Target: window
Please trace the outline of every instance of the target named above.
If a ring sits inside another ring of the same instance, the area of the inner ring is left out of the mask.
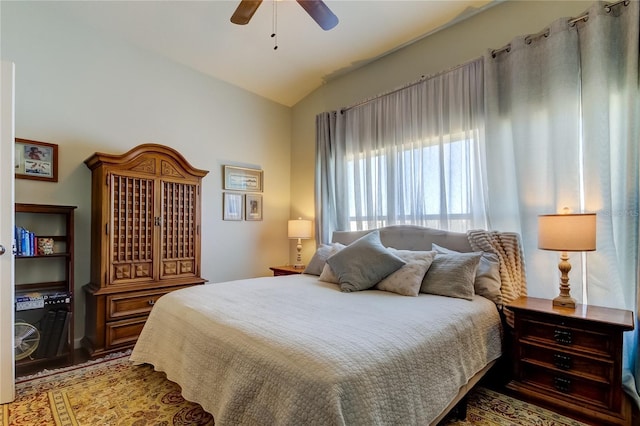
[[[392,149],[363,152],[351,156],[347,161],[348,198],[349,206],[349,230],[366,230],[394,224],[412,224],[436,228],[442,228],[462,232],[472,227],[473,215],[471,211],[474,185],[472,175],[473,153],[477,151],[474,140],[464,139],[441,144],[437,143],[412,143],[402,145],[396,154]]]

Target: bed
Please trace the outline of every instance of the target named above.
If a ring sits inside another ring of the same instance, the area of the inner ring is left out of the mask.
[[[255,278],[188,288],[167,294],[157,301],[131,355],[134,364],[147,363],[181,386],[184,398],[198,403],[213,415],[217,425],[359,425],[436,424],[488,370],[502,354],[503,324],[500,313],[500,302],[475,293],[464,299],[420,292],[414,298],[374,288],[358,291],[344,291],[341,283],[323,281],[318,269],[301,275]],[[500,260],[501,285],[506,281],[524,291],[524,273],[513,266],[521,262],[517,236],[506,235],[506,243],[492,233],[476,239],[465,233],[454,233],[409,226],[397,226],[361,233],[337,232],[325,258],[316,253],[308,268],[321,266],[323,272],[334,263],[337,246],[341,254],[374,235],[391,253],[424,252],[441,251],[433,255],[431,269],[437,258],[445,258],[450,251],[475,253],[479,242],[494,241],[484,248]],[[408,260],[396,272],[408,265]],[[506,293],[500,288],[500,298]]]

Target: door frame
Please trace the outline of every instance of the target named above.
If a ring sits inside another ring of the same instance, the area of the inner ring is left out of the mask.
[[[14,256],[13,252],[14,218],[14,152],[15,132],[14,128],[15,94],[15,66],[13,62],[2,61],[0,71],[0,125],[0,245],[4,246],[5,252],[0,257],[0,403],[7,403],[15,400],[15,365],[14,342]]]

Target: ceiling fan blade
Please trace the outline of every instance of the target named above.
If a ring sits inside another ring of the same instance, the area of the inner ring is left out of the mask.
[[[337,17],[322,0],[296,0],[305,10],[318,24],[325,31],[332,29],[337,25],[339,21]]]
[[[232,23],[240,25],[245,25],[249,22],[256,11],[262,2],[262,0],[242,0],[238,6],[230,19]]]

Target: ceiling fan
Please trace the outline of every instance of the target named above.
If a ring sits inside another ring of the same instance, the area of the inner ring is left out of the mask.
[[[322,29],[326,31],[335,27],[339,22],[337,17],[322,0],[296,0],[299,5],[315,20]],[[262,2],[262,0],[242,0],[230,19],[233,24],[244,25],[248,23]]]

